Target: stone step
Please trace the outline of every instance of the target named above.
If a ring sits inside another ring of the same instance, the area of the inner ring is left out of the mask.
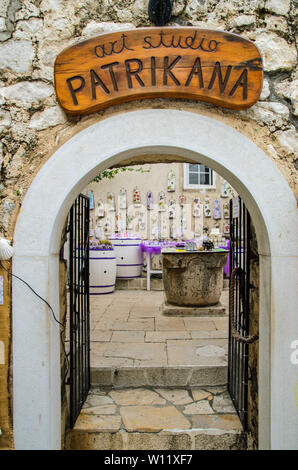
[[[123,367],[119,368],[103,367],[91,367],[91,387],[106,386],[118,388],[148,386],[175,387],[202,386],[210,386],[225,385],[227,382],[227,364],[206,366],[199,366],[161,367]]]
[[[109,388],[92,389],[73,429],[67,433],[65,445],[66,449],[77,450],[216,450],[238,450],[246,448],[246,436],[225,387],[206,387],[202,388],[192,387],[180,389],[148,387],[144,388],[117,390]]]

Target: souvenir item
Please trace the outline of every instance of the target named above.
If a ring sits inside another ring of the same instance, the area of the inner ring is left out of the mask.
[[[221,186],[221,197],[225,198],[228,197],[228,185],[227,181],[223,180]]]
[[[110,216],[108,216],[105,221],[103,228],[104,234],[106,236],[111,234],[112,232],[112,222]]]
[[[183,207],[186,201],[186,199],[184,195],[182,193],[179,197],[179,203],[181,207]]]
[[[168,228],[168,218],[166,213],[162,213],[161,216],[161,227],[160,232],[162,240],[163,239],[168,238],[169,231]]]
[[[213,205],[213,218],[216,220],[221,219],[221,214],[220,201],[217,199],[215,199]]]
[[[171,199],[173,200],[170,200],[168,208],[169,212],[169,217],[170,219],[174,219],[176,215],[176,204],[175,200]]]
[[[99,226],[98,225],[95,229],[95,236],[97,239],[101,239],[102,237],[102,228]]]
[[[104,217],[105,214],[104,209],[104,205],[102,201],[103,200],[99,200],[97,204],[97,209],[96,207],[95,215],[100,218],[103,217]]]
[[[230,234],[230,224],[228,223],[224,223],[223,228],[223,233],[227,235]]]
[[[127,207],[127,193],[125,189],[123,188],[120,189],[119,202],[119,209],[126,209]]]
[[[230,214],[229,205],[228,203],[226,204],[224,204],[223,207],[224,219],[228,219],[230,218]]]
[[[154,239],[158,239],[159,238],[159,234],[158,219],[157,215],[155,212],[155,211],[150,213],[150,232]]]
[[[108,192],[107,197],[108,211],[114,211],[116,210],[115,201],[115,197],[114,193],[110,192]]]
[[[153,210],[153,193],[150,191],[148,191],[147,194],[147,209],[149,210]]]
[[[133,193],[133,203],[135,207],[136,207],[140,206],[141,202],[141,199],[140,192],[137,187],[135,187]]]
[[[166,210],[166,200],[165,195],[163,191],[162,190],[159,194],[158,208],[159,212],[162,212]]]
[[[196,237],[200,237],[202,234],[202,223],[201,225],[200,220],[199,218],[195,218],[194,223],[194,236]]]
[[[211,203],[209,197],[205,197],[204,200],[204,216],[207,217],[211,217]]]
[[[168,175],[168,186],[167,188],[168,192],[172,192],[175,191],[176,182],[175,173],[171,170]]]
[[[201,217],[201,208],[200,199],[199,197],[195,197],[193,201],[193,217],[197,218],[200,217]]]
[[[93,192],[92,190],[88,190],[86,194],[86,195],[89,199],[90,203],[90,210],[93,210],[94,208],[94,197]]]
[[[144,207],[141,207],[143,208],[139,211],[137,221],[137,231],[141,231],[142,232],[146,231],[146,212]]]

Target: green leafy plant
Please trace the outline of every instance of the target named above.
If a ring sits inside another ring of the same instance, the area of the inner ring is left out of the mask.
[[[105,170],[99,173],[92,181],[93,182],[99,182],[104,179],[112,179],[119,174],[122,173],[129,171],[131,172],[133,171],[143,173],[148,173],[152,170],[150,169],[143,169],[142,167],[138,168],[126,167],[119,167],[121,168],[109,169]]]

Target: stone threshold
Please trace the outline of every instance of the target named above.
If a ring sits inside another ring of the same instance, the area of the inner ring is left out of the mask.
[[[176,316],[180,317],[189,316],[197,317],[202,316],[202,317],[215,316],[222,316],[226,314],[226,310],[224,306],[219,302],[212,306],[207,307],[185,306],[181,306],[175,305],[165,301],[161,306],[161,311],[164,316]]]
[[[107,450],[144,449],[244,449],[246,445],[246,437],[237,414],[225,386],[219,387],[191,387],[180,389],[160,387],[152,387],[128,388],[120,390],[109,388],[91,389],[86,401],[73,429],[67,433],[66,448],[82,450],[87,449]]]
[[[119,368],[103,367],[91,367],[91,386],[110,386],[116,388],[150,386],[173,387],[204,386],[211,386],[226,385],[227,381],[227,365],[215,365],[215,366],[163,367],[123,367]]]

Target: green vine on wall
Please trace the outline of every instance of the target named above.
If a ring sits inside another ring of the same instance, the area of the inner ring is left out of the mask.
[[[152,170],[150,169],[137,168],[127,167],[119,167],[121,168],[109,169],[105,170],[99,173],[92,181],[93,182],[99,182],[104,179],[112,179],[117,175],[124,172],[129,171],[134,171],[142,173],[148,173]]]

